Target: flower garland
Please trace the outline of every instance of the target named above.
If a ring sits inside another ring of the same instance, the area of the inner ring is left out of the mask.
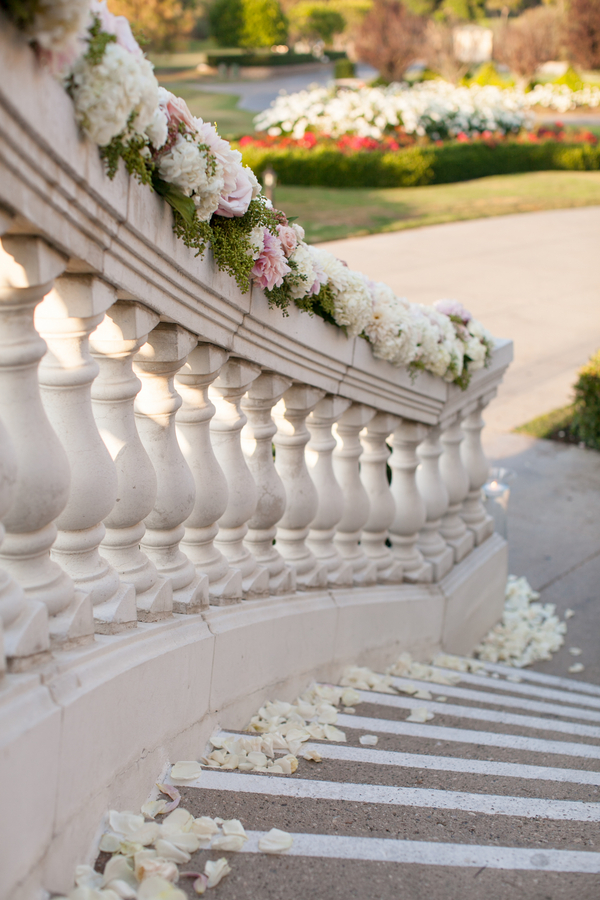
[[[266,200],[252,170],[242,164],[242,154],[219,136],[214,126],[192,115],[185,101],[159,86],[150,63],[136,41],[126,18],[109,13],[105,0],[0,0],[6,11],[34,45],[42,60],[60,77],[73,100],[76,119],[83,133],[98,146],[111,179],[122,159],[129,174],[155,190],[172,206],[175,234],[199,256],[210,246],[217,267],[231,275],[243,292],[253,283],[264,290],[270,304],[285,312],[291,303],[344,329],[349,337],[361,336],[371,343],[375,357],[407,368],[413,377],[422,369],[466,389],[471,374],[489,362],[494,339],[458,302],[440,300],[433,309],[398,298],[386,284],[372,282],[324,249],[306,244],[304,230]]]

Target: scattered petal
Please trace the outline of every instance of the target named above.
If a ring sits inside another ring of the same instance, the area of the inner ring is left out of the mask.
[[[103,883],[103,876],[90,866],[88,865],[78,865],[75,870],[75,884],[79,887],[91,888],[94,889],[102,887]]]
[[[415,699],[430,700],[433,698],[431,692],[426,689],[418,689],[414,694]]]
[[[366,746],[376,746],[378,742],[378,737],[375,735],[366,734],[368,735],[361,735],[359,739],[360,744]]]
[[[207,886],[209,888],[215,887],[222,879],[224,877],[231,872],[231,868],[225,858],[221,858],[218,860],[208,860],[205,865],[204,874],[208,877]]]
[[[308,761],[312,761],[318,763],[322,761],[322,757],[320,755],[317,751],[313,749],[314,750],[308,750],[303,754],[303,758]]]
[[[155,843],[155,847],[158,855],[166,860],[178,863],[190,862],[191,854],[178,848],[170,841],[163,839],[158,839]]]
[[[574,674],[582,672],[585,668],[583,664],[579,663],[575,663],[568,667],[568,672]]]
[[[575,611],[573,609],[569,608],[565,610],[564,616],[565,620],[569,619],[575,615]]]
[[[447,702],[447,697],[443,695],[442,695],[435,697],[436,702]]]
[[[324,725],[324,734],[326,739],[330,741],[346,742],[346,737],[345,733],[333,725]]]
[[[115,833],[108,832],[103,834],[99,844],[99,849],[104,852],[113,853],[117,852],[120,848],[121,840]]]
[[[136,888],[137,881],[133,866],[128,858],[116,853],[107,863],[104,869],[103,878],[103,886],[108,886],[115,890],[114,886],[110,883],[116,880],[124,882],[131,887]]]
[[[569,647],[569,653],[574,656],[580,656],[583,652],[581,648],[575,647]]]
[[[523,681],[522,677],[517,674],[511,674],[506,676],[506,680],[513,683],[520,683]]]
[[[201,839],[204,838],[210,838],[219,831],[219,827],[215,820],[207,816],[203,816],[195,819],[191,829],[194,834]]]
[[[230,835],[241,836],[247,841],[248,837],[242,824],[239,819],[232,819],[230,820],[225,820],[222,825],[222,830],[224,835]]]
[[[166,805],[163,811],[165,813],[169,813],[176,809],[180,803],[181,797],[180,793],[175,786],[167,784],[161,784],[157,783],[156,786],[162,793],[170,797],[172,802]],[[161,803],[165,801],[157,801]]]
[[[207,876],[203,874],[199,874],[199,876],[195,880],[193,884],[193,888],[197,894],[204,894],[207,888],[208,884],[208,880]]]
[[[138,900],[187,900],[185,893],[163,878],[159,876],[152,876],[143,880],[138,889],[137,896]]]
[[[153,819],[158,815],[165,813],[167,806],[167,801],[163,799],[148,801],[141,807],[141,812],[147,817]]]
[[[189,781],[198,779],[202,772],[201,765],[196,761],[179,761],[172,766],[171,773],[171,779],[179,781]]]
[[[293,841],[293,836],[276,828],[272,828],[271,830],[260,838],[258,842],[258,847],[261,852],[275,854],[281,853],[291,848]]]
[[[405,721],[419,723],[424,723],[434,718],[434,715],[430,711],[423,707],[419,707],[413,709],[410,714]]]
[[[346,688],[343,692],[341,696],[341,704],[345,707],[352,707],[357,705],[361,702],[360,695],[355,689],[351,688]]]
[[[211,846],[211,850],[220,851],[228,851],[239,852],[248,838],[237,835],[217,835],[212,841]]]

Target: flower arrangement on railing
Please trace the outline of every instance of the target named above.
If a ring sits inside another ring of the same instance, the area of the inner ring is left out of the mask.
[[[529,111],[537,105],[563,112],[579,106],[600,107],[600,88],[590,85],[579,91],[572,91],[564,85],[539,85],[530,92],[487,85],[455,86],[440,79],[411,86],[395,83],[385,87],[364,87],[356,89],[316,88],[279,96],[268,109],[257,115],[254,120],[256,129],[273,137],[286,136],[299,140],[312,132],[338,138],[350,134],[380,141],[400,128],[403,134],[429,138],[434,141],[453,139],[460,133],[473,137],[485,132],[503,135],[517,134],[532,123]]]
[[[193,116],[184,101],[158,85],[152,67],[136,41],[126,18],[112,15],[103,0],[0,0],[1,4],[34,45],[43,61],[62,79],[73,100],[76,118],[84,134],[98,146],[109,176],[113,178],[122,159],[129,173],[161,195],[172,206],[175,233],[199,255],[210,245],[217,267],[233,276],[243,292],[253,283],[263,289],[270,303],[285,311],[291,303],[344,329],[348,337],[362,336],[371,343],[374,355],[397,366],[406,366],[413,375],[422,369],[465,388],[472,372],[484,366],[489,359],[494,339],[461,305],[451,301],[441,301],[433,308],[410,303],[397,297],[387,285],[370,281],[324,249],[305,244],[304,230],[267,201],[252,170],[242,164],[241,153],[220,137],[213,125]]]

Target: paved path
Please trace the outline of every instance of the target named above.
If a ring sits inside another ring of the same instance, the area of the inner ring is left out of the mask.
[[[444,296],[461,300],[495,335],[514,339],[515,358],[496,399],[488,408],[486,418],[490,431],[504,432],[543,413],[568,403],[577,370],[600,345],[600,206],[580,209],[539,212],[441,225],[322,244],[374,279],[388,282],[398,294],[410,300],[429,304]]]
[[[411,681],[432,699],[364,692],[354,714],[339,715],[338,722],[348,741],[305,744],[323,756],[321,764],[301,759],[297,774],[286,776],[205,770],[193,785],[181,788],[182,806],[194,814],[240,819],[251,837],[242,853],[226,853],[233,872],[218,886],[221,900],[247,900],[251,897],[286,900],[291,897],[316,897],[325,900],[481,900],[519,900],[597,900],[600,881],[600,687],[526,672],[515,682],[515,670],[491,666],[487,672],[464,676],[453,686]],[[258,838],[274,826],[294,835],[293,847],[282,857],[258,853]],[[423,725],[406,721],[412,707],[426,707],[435,717]],[[224,855],[199,850],[185,868],[201,872],[207,856]],[[377,736],[377,747],[360,745],[364,734]],[[188,878],[178,884],[193,898]],[[405,679],[394,679],[395,686],[402,687]]]

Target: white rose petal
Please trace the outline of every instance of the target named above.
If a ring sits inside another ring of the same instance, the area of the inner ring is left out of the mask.
[[[261,852],[273,854],[283,853],[291,848],[293,844],[293,836],[276,828],[272,828],[271,830],[260,838],[258,842],[258,847]]]
[[[190,781],[198,779],[202,773],[202,766],[196,761],[179,761],[172,766],[171,773],[171,779],[179,781]]]
[[[580,656],[583,652],[581,648],[575,647],[569,647],[569,653],[574,656]]]
[[[212,839],[211,849],[217,851],[230,851],[239,852],[248,838],[237,835],[218,835]]]
[[[582,672],[585,668],[583,664],[579,663],[575,663],[568,667],[568,672],[574,674],[576,674]]]
[[[378,737],[375,735],[363,735],[358,739],[361,745],[369,746],[373,746],[377,745],[378,741]]]
[[[177,863],[182,863],[189,862],[191,855],[187,852],[178,848],[170,841],[160,838],[155,843],[155,848],[159,856],[169,861]]]
[[[143,880],[138,890],[137,896],[138,900],[187,900],[186,894],[181,890],[165,879],[159,876],[152,876]]]
[[[303,758],[308,761],[313,761],[318,763],[322,761],[322,758],[319,753],[315,750],[308,750],[303,754]]]
[[[423,707],[419,707],[412,710],[406,721],[420,723],[424,723],[434,718],[434,715],[430,711]]]
[[[215,861],[209,860],[206,862],[204,872],[208,879],[207,886],[209,888],[215,887],[222,879],[224,877],[232,871],[225,857]]]

